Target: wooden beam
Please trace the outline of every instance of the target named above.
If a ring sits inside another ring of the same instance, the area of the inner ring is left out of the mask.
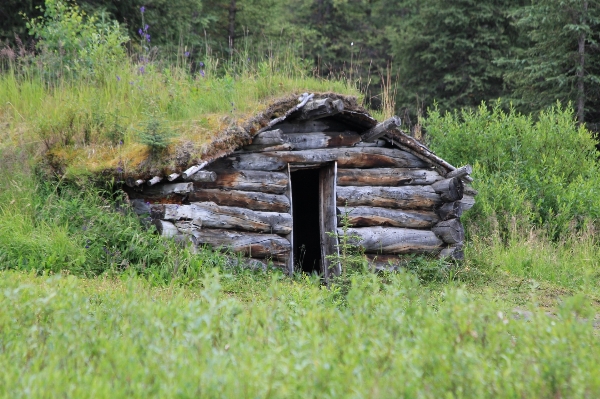
[[[358,133],[350,131],[345,131],[341,132],[323,132],[301,133],[291,133],[283,134],[282,137],[285,143],[290,144],[294,150],[302,150],[337,147],[350,147],[360,142],[361,139]]]
[[[462,178],[471,174],[472,172],[472,166],[470,165],[465,165],[450,172],[446,174],[445,178],[452,178],[456,177],[458,178]]]
[[[448,220],[456,218],[460,218],[464,210],[464,208],[461,201],[450,202],[444,203],[441,207],[437,209],[436,213],[442,221]]]
[[[323,118],[328,116],[332,116],[341,112],[344,110],[344,106],[343,101],[339,100],[333,100],[329,98],[310,101],[301,109],[300,117],[299,115],[298,120],[311,120]]]
[[[156,228],[159,234],[164,237],[174,237],[180,234],[179,230],[176,227],[173,223],[167,221],[161,220],[153,220],[152,223]]]
[[[196,182],[200,183],[205,182],[213,182],[217,180],[217,174],[213,171],[202,171],[202,170],[196,172],[192,175],[185,180],[187,180],[192,182]]]
[[[170,174],[167,178],[168,181],[173,181],[177,179],[180,175],[179,173],[174,173]]]
[[[449,244],[458,244],[464,242],[464,229],[459,219],[449,219],[451,220],[442,221],[432,228],[432,231],[446,243]]]
[[[184,180],[185,180],[189,179],[192,175],[200,170],[205,167],[208,163],[209,162],[203,162],[203,163],[196,165],[193,166],[184,171],[181,175]]]
[[[335,162],[319,170],[320,212],[319,216],[320,224],[321,248],[321,272],[326,282],[330,283],[330,277],[341,275],[341,266],[339,262],[326,258],[331,255],[339,255],[337,237],[333,236],[327,233],[335,232],[337,227],[336,206],[336,164]]]
[[[202,189],[189,194],[188,199],[192,202],[213,202],[219,205],[228,206],[232,206],[271,212],[288,212],[290,207],[290,201],[286,196],[282,195],[271,194],[256,192],[233,190],[207,189]]]
[[[389,187],[368,187],[346,186],[339,186],[337,189],[337,205],[353,207],[356,206],[371,206],[398,209],[419,209],[430,210],[442,204],[442,198],[429,186],[411,186]]]
[[[153,178],[147,181],[147,185],[152,186],[158,183],[162,180],[162,177],[156,176],[153,177]]]
[[[255,170],[278,171],[285,169],[288,163],[293,164],[319,164],[337,161],[340,168],[375,168],[379,167],[418,168],[425,168],[429,165],[413,155],[396,149],[375,147],[354,147],[352,148],[334,148],[297,151],[291,151],[233,154],[217,161],[212,165],[216,169],[224,169],[231,168],[239,170]]]
[[[368,142],[372,142],[386,134],[388,131],[401,125],[401,121],[399,117],[394,116],[378,124],[374,127],[368,130],[361,135],[363,141]]]
[[[348,222],[354,227],[382,226],[393,227],[414,228],[418,229],[429,228],[441,221],[434,212],[428,211],[414,211],[393,209],[367,206],[357,206],[355,207],[338,207],[338,226],[341,227],[341,221],[343,216],[348,212]]]
[[[148,188],[143,191],[143,196],[154,197],[165,196],[171,194],[185,194],[190,193],[193,189],[193,183],[173,183],[171,184],[164,184],[156,187]]]
[[[350,237],[356,237],[352,241],[363,248],[366,253],[383,254],[431,253],[439,253],[443,246],[443,241],[436,236],[431,230],[419,230],[389,227],[376,227],[349,228],[347,232]],[[338,235],[343,235],[342,229],[338,227]]]
[[[244,170],[242,171],[225,169],[209,172],[215,174],[215,179],[209,182],[200,182],[194,185],[198,188],[210,189],[215,188],[222,188],[239,190],[244,191],[253,191],[273,193],[278,194],[282,194],[286,191],[288,184],[288,177],[286,173],[255,170]]]
[[[256,211],[239,207],[219,206],[212,202],[194,202],[188,205],[166,204],[159,206],[153,205],[153,209],[157,209],[157,213],[152,213],[154,217],[170,221],[191,220],[201,220],[201,225],[208,228],[216,228],[240,230],[254,232],[261,232],[279,234],[289,234],[292,230],[292,218],[290,214],[284,213]]]
[[[461,179],[457,177],[437,181],[430,186],[441,196],[443,201],[447,202],[451,202],[456,201],[462,199],[464,192],[464,185]]]
[[[274,234],[266,234],[242,232],[231,230],[211,229],[203,228],[192,232],[193,241],[197,246],[208,245],[216,249],[220,249],[226,251],[232,251],[249,257],[262,259],[267,258],[271,258],[279,260],[285,260],[289,254],[291,249],[289,241],[284,238]]]
[[[338,169],[338,179],[337,184],[341,186],[388,186],[411,185],[429,185],[443,179],[441,175],[434,170],[422,169],[398,168],[372,168],[370,169]]]

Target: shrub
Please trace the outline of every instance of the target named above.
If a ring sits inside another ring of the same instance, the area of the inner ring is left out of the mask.
[[[125,60],[126,54],[123,44],[130,40],[116,21],[108,21],[105,15],[95,16],[88,16],[75,4],[70,4],[61,0],[46,0],[42,16],[29,20],[27,26],[29,33],[39,40],[37,48],[46,73],[53,77],[63,74],[73,74],[87,76],[100,77],[113,66]]]
[[[493,219],[498,221],[500,230],[508,231],[511,223],[543,226],[555,237],[575,226],[582,226],[585,219],[598,219],[600,215],[600,182],[597,178],[599,170],[597,160],[599,156],[591,133],[583,126],[577,126],[572,107],[558,105],[540,113],[537,119],[517,113],[512,109],[505,113],[502,108],[502,104],[499,100],[490,107],[483,104],[475,111],[467,110],[443,115],[436,109],[431,111],[425,123],[431,147],[443,157],[456,165],[474,164],[474,185],[480,192],[470,217],[483,221]]]

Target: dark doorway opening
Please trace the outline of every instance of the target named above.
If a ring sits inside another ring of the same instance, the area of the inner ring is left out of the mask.
[[[320,169],[305,169],[291,172],[292,197],[293,237],[293,252],[294,266],[306,273],[321,273],[321,245],[320,222],[320,185],[319,183]]]

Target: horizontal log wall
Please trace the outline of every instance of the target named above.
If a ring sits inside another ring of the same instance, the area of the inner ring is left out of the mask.
[[[148,204],[141,199],[134,203],[136,211],[141,214],[149,212],[160,232],[184,242],[192,241],[196,246],[207,245],[240,253],[251,258],[247,263],[263,269],[270,261],[277,267],[284,267],[292,252],[291,235],[293,223],[289,196],[285,195],[289,189],[288,164],[292,169],[321,167],[328,162],[337,161],[336,197],[338,220],[338,234],[342,234],[343,215],[347,215],[348,233],[356,238],[377,270],[397,269],[403,263],[398,255],[414,253],[434,254],[453,259],[461,259],[464,234],[459,217],[474,204],[474,190],[464,186],[460,177],[444,177],[418,156],[389,146],[385,141],[363,143],[355,127],[325,117],[324,119],[280,123],[254,137],[251,143],[230,155],[214,162],[187,178],[187,183],[161,183],[137,190],[133,198],[147,198],[151,200],[177,195],[185,204]]]

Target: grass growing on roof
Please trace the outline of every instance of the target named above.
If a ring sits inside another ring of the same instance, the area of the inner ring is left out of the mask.
[[[346,82],[313,78],[291,60],[266,59],[252,65],[246,64],[219,76],[208,61],[201,73],[190,74],[188,67],[162,67],[158,64],[147,64],[143,70],[135,64],[125,64],[110,71],[103,78],[92,81],[84,79],[64,79],[48,82],[38,73],[20,75],[14,70],[0,75],[0,124],[5,126],[0,146],[19,147],[26,143],[37,143],[42,145],[52,163],[60,172],[72,177],[101,172],[110,169],[125,173],[172,168],[176,165],[162,163],[161,159],[172,159],[176,147],[184,146],[193,152],[187,156],[192,159],[201,158],[202,146],[227,128],[241,124],[265,109],[276,98],[307,92],[334,92],[359,96],[359,92]],[[162,157],[151,157],[151,149],[139,140],[150,123],[161,124],[160,128],[171,133],[170,145]]]

